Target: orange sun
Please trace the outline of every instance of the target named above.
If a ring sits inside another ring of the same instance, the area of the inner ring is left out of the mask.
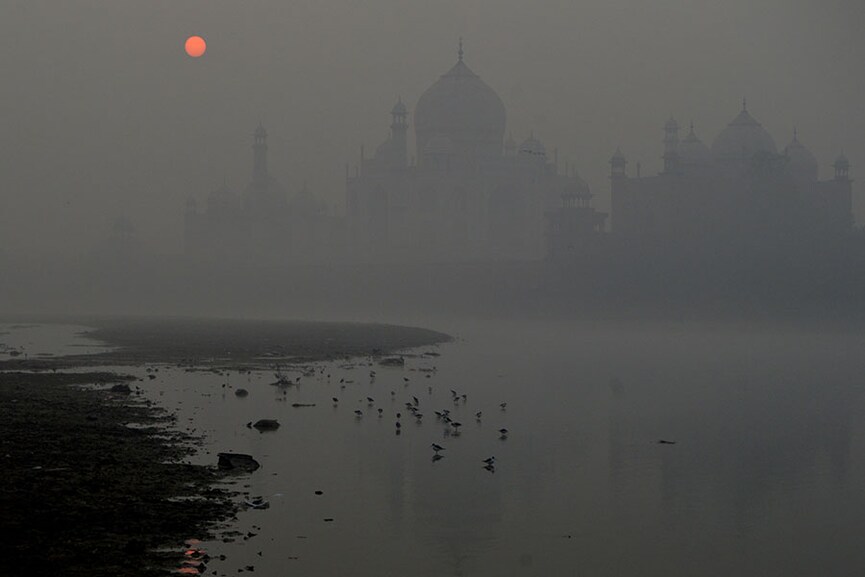
[[[187,38],[185,44],[185,50],[188,55],[194,58],[201,57],[205,52],[207,47],[204,39],[200,36],[195,35]]]

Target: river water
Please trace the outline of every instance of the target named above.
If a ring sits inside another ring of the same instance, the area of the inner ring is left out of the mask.
[[[252,565],[257,575],[360,576],[404,575],[767,576],[864,574],[865,559],[865,336],[856,333],[746,326],[461,322],[432,327],[456,336],[453,342],[409,351],[404,367],[368,366],[365,359],[314,365],[314,376],[301,376],[298,386],[274,387],[272,372],[213,374],[163,366],[142,384],[149,397],[177,413],[179,426],[205,435],[205,446],[194,460],[214,465],[218,451],[250,453],[263,465],[257,472],[237,477],[236,488],[269,501],[269,509],[240,512],[233,541],[202,544],[214,559],[207,570],[231,576]],[[279,430],[261,433],[245,425],[262,417],[279,420]],[[444,409],[462,425],[459,436],[433,413]],[[416,396],[421,422],[406,412]],[[482,460],[495,455],[495,471],[484,469]],[[446,447],[435,462],[432,442]],[[244,399],[233,394],[241,386],[250,392]]]
[[[0,323],[0,360],[21,359],[36,359],[72,355],[94,354],[107,350],[104,344],[88,337],[89,327],[78,325],[33,323]]]

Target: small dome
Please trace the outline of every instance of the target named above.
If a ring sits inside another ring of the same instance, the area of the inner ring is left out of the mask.
[[[231,199],[235,198],[234,193],[228,188],[227,184],[223,184],[222,186],[214,190],[209,194],[208,199],[213,200]]]
[[[295,214],[308,216],[322,213],[324,210],[324,206],[322,202],[314,196],[305,183],[302,188],[292,199],[289,204],[290,208]]]
[[[519,145],[519,153],[521,156],[546,157],[546,149],[542,142],[535,138],[533,134]]]
[[[810,180],[816,180],[818,176],[818,161],[811,151],[799,142],[796,129],[794,130],[793,139],[785,148],[784,152],[789,160],[787,165],[788,169],[794,176]]]
[[[590,190],[588,185],[576,172],[569,177],[568,177],[562,189],[561,195],[564,197],[578,197],[590,195]]]
[[[850,164],[849,161],[842,151],[836,159],[833,165],[836,168],[840,168],[849,169]]]
[[[397,100],[399,101],[392,107],[391,114],[395,116],[401,116],[407,114],[407,109],[401,98]]]
[[[696,136],[692,122],[688,135],[679,142],[678,151],[679,162],[684,166],[693,165],[702,165],[711,162],[711,150]]]
[[[619,163],[624,163],[626,158],[618,146],[616,150],[611,158],[610,162],[614,164]]]
[[[744,102],[743,107],[739,114],[713,141],[711,152],[718,161],[732,162],[749,160],[758,152],[777,154],[777,148],[773,138],[748,112]]]
[[[676,120],[671,116],[664,124],[664,130],[667,132],[674,132],[678,131],[678,124]]]
[[[207,206],[209,211],[222,211],[231,210],[237,207],[239,200],[237,195],[229,189],[225,182],[223,185],[209,194],[207,198]]]

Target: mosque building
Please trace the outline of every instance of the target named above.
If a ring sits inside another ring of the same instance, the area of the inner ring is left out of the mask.
[[[532,134],[518,145],[511,136],[505,137],[507,121],[505,105],[493,89],[467,66],[461,42],[457,62],[422,94],[414,109],[414,145],[410,156],[408,109],[400,99],[391,110],[390,136],[369,159],[363,155],[353,174],[346,174],[346,215],[352,255],[361,259],[392,260],[464,261],[490,259],[530,260],[543,258],[553,246],[577,242],[584,237],[596,235],[604,231],[606,214],[594,211],[588,186],[576,173],[561,174],[556,157],[549,159],[545,146]]]
[[[672,117],[664,124],[663,171],[653,176],[628,175],[626,157],[618,149],[610,160],[612,235],[639,243],[655,242],[667,246],[712,248],[738,246],[780,248],[799,242],[821,241],[841,238],[853,232],[852,200],[849,163],[843,154],[835,161],[833,178],[819,180],[817,159],[800,140],[795,129],[788,145],[779,151],[774,138],[749,112],[743,99],[741,112],[716,136],[710,148],[699,139],[692,124],[684,138],[679,138],[679,125]]]
[[[673,117],[664,124],[663,170],[655,175],[628,174],[626,156],[618,149],[610,161],[612,231],[606,234],[607,214],[594,209],[588,184],[573,170],[560,171],[557,152],[549,156],[543,143],[532,134],[518,144],[507,132],[507,110],[498,94],[466,65],[461,41],[456,63],[424,92],[414,107],[411,127],[409,107],[399,98],[391,109],[390,135],[368,158],[361,147],[360,161],[353,171],[346,167],[345,215],[335,216],[305,188],[291,195],[268,171],[267,133],[260,124],[253,134],[252,179],[242,195],[223,186],[209,194],[203,207],[190,198],[185,215],[186,251],[196,258],[223,261],[252,261],[263,263],[353,261],[372,262],[463,262],[501,260],[523,261],[591,254],[609,261],[637,247],[673,247],[705,252],[722,247],[790,247],[798,243],[845,238],[853,231],[850,166],[843,154],[834,162],[834,177],[820,181],[817,160],[794,132],[791,141],[780,152],[773,137],[749,112],[746,105],[708,147],[698,137],[692,123],[683,139]]]

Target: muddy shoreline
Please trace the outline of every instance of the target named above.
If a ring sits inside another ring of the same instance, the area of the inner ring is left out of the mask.
[[[62,321],[67,324],[81,324],[92,328],[87,333],[88,337],[106,343],[112,350],[100,353],[47,358],[19,357],[0,361],[0,370],[45,370],[58,368],[157,364],[178,364],[248,368],[267,366],[280,363],[303,363],[371,355],[383,355],[399,350],[449,341],[451,336],[424,328],[379,324],[321,322],[166,318],[96,319],[68,318]]]
[[[185,464],[182,460],[192,452],[194,439],[171,428],[172,417],[147,402],[134,400],[135,393],[110,393],[111,384],[127,382],[130,378],[110,373],[3,373],[0,377],[0,454],[3,460],[0,527],[4,536],[4,553],[0,558],[0,575],[162,575],[179,566],[184,539],[207,536],[215,523],[231,518],[235,512],[230,492],[218,486],[220,478],[215,469]],[[176,553],[156,554],[154,547],[172,547]],[[73,385],[96,385],[101,388],[81,388]]]
[[[391,353],[397,350],[450,340],[446,335],[427,330],[383,325],[173,320],[103,321],[87,323],[95,328],[89,335],[113,347],[111,351],[94,355],[34,359],[16,358],[0,362],[0,452],[3,486],[0,492],[0,529],[7,537],[0,560],[0,575],[149,576],[176,573],[182,561],[187,539],[205,539],[236,514],[238,499],[222,482],[226,477],[213,466],[191,465],[184,460],[194,452],[196,439],[177,430],[173,416],[139,395],[147,383],[121,374],[96,371],[98,366],[140,366],[153,363],[198,366],[267,366],[275,361],[302,362]],[[118,382],[130,385],[131,393],[110,392]],[[83,367],[93,368],[93,372],[81,372]]]

